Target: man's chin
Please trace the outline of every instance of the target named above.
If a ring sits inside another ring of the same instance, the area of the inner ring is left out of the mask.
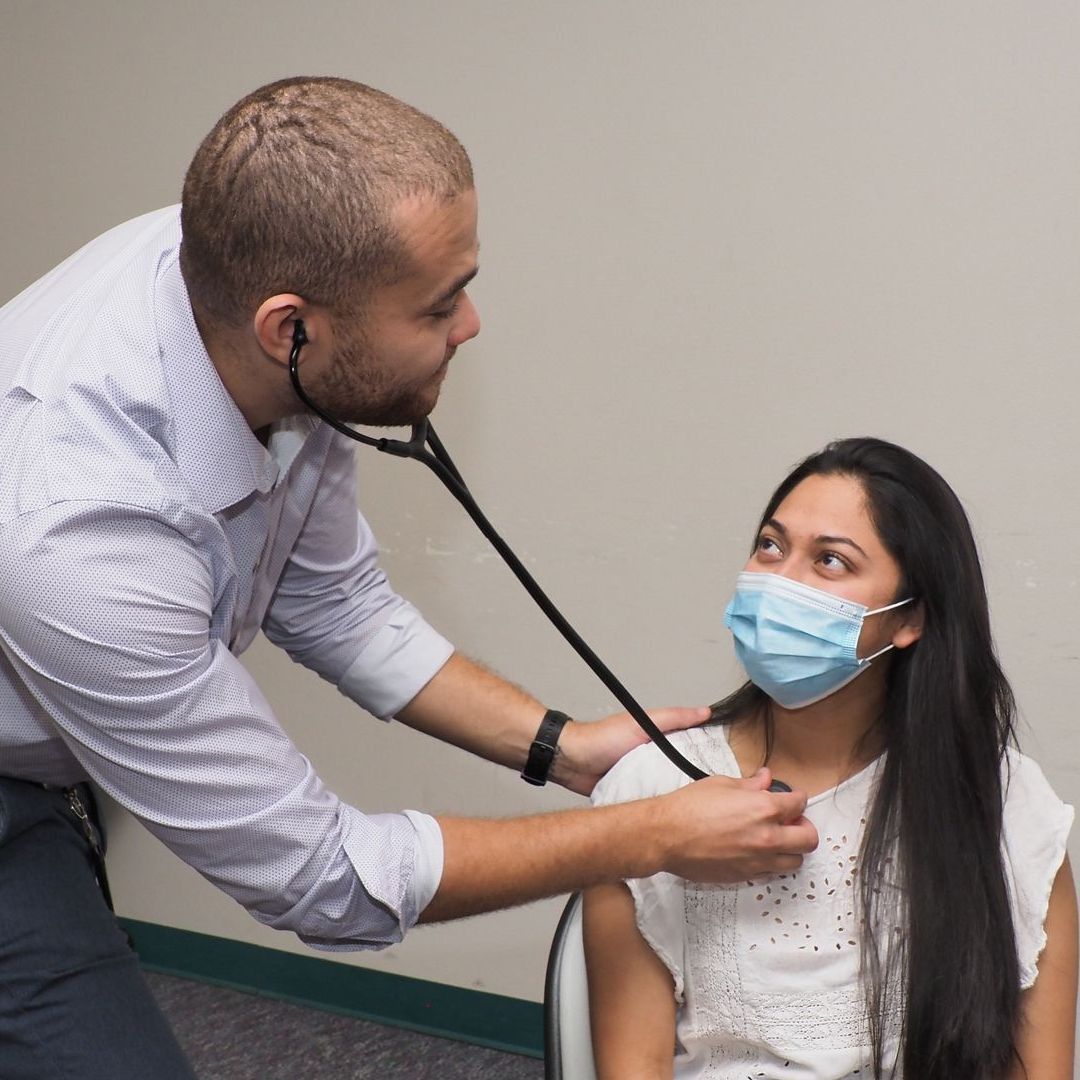
[[[413,400],[409,402],[396,402],[392,405],[382,409],[365,409],[355,410],[351,418],[345,420],[346,423],[377,427],[410,427],[420,423],[430,415],[438,401],[437,392],[431,400]]]

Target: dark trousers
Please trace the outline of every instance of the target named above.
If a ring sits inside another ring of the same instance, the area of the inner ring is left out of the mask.
[[[94,856],[82,825],[64,792],[0,777],[0,1076],[5,1080],[193,1080],[194,1074],[141,974],[137,958],[105,900],[95,874]]]

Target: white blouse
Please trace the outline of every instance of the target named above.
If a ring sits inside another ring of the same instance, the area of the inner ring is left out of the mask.
[[[869,1034],[862,988],[859,983],[860,935],[856,913],[857,877],[862,831],[881,759],[835,788],[812,797],[805,812],[819,832],[819,845],[797,871],[733,885],[699,885],[668,874],[629,881],[641,933],[672,974],[678,1006],[675,1080],[837,1080],[870,1076]],[[1004,823],[1003,856],[1017,941],[1022,988],[1033,985],[1045,938],[1044,923],[1052,882],[1062,862],[1074,811],[1057,798],[1034,761],[1010,751]],[[650,743],[625,756],[596,787],[594,804],[617,803],[669,792],[691,782]],[[673,735],[675,745],[710,774],[741,775],[722,726],[714,725]],[[885,1016],[887,1061],[896,1061],[900,1017]],[[888,922],[878,931],[884,936],[901,933],[896,921]]]

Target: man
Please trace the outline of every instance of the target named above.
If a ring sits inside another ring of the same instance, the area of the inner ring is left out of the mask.
[[[660,800],[518,820],[480,821],[415,813],[365,815],[330,794],[283,731],[236,657],[259,631],[368,709],[520,771],[544,722],[544,743],[559,742],[549,778],[585,795],[612,763],[644,738],[626,716],[565,728],[530,696],[461,656],[389,587],[356,504],[352,444],[301,406],[286,370],[299,322],[307,338],[299,368],[306,392],[322,409],[346,422],[407,425],[431,412],[456,349],[480,330],[466,287],[477,271],[476,202],[468,156],[447,130],[401,102],[345,79],[290,79],[258,90],[227,112],[199,148],[185,180],[182,207],[146,215],[99,237],[0,311],[0,646],[0,803],[0,975],[9,993],[0,1005],[0,1075],[124,1078],[189,1076],[94,883],[96,834],[83,808],[89,776],[179,855],[263,921],[325,948],[373,948],[397,941],[414,922],[448,919],[661,869],[708,881],[794,868],[817,841],[799,795],[769,795],[767,774],[742,782],[711,778]],[[701,710],[664,710],[657,717],[669,729],[701,721]],[[543,781],[547,770],[542,752],[528,767]]]

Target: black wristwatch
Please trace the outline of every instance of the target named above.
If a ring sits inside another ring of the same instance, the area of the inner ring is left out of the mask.
[[[525,766],[520,775],[527,783],[537,786],[542,786],[546,784],[552,764],[557,753],[557,745],[562,729],[572,719],[564,713],[554,710],[548,710],[543,717],[536,736],[531,745]]]

